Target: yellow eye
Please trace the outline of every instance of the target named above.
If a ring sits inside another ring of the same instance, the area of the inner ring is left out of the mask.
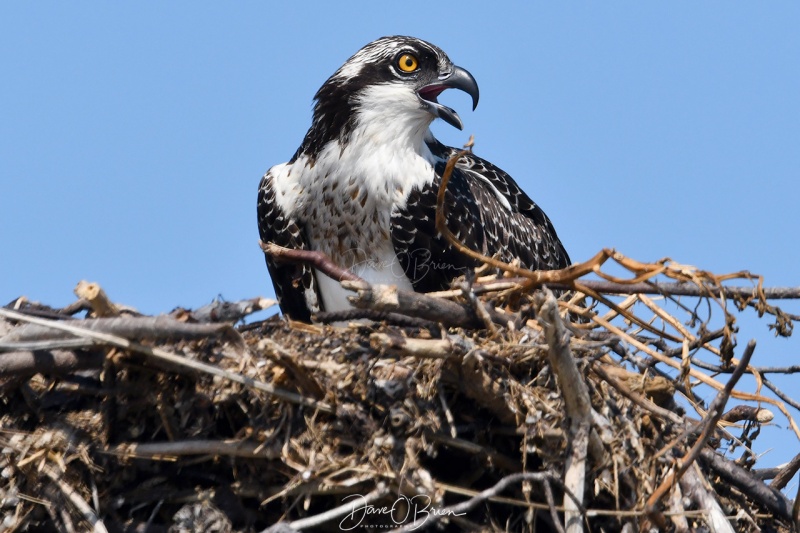
[[[409,73],[417,70],[418,66],[418,59],[413,55],[409,53],[404,53],[398,58],[397,63],[398,68],[403,72]]]

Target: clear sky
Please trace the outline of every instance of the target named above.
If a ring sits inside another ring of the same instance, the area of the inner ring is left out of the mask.
[[[476,77],[482,94],[478,109],[472,113],[468,95],[450,91],[441,100],[458,110],[465,125],[463,133],[443,123],[433,124],[434,133],[444,142],[460,146],[474,133],[477,153],[508,171],[551,217],[573,260],[584,260],[606,246],[645,262],[667,256],[717,273],[745,269],[765,275],[768,285],[800,285],[798,233],[800,218],[800,3],[796,2],[519,2],[174,2],[3,2],[0,8],[0,303],[22,295],[59,307],[73,301],[72,287],[81,279],[99,282],[113,299],[152,314],[206,303],[219,294],[230,300],[274,293],[257,242],[255,203],[258,180],[271,165],[290,159],[310,123],[311,99],[321,83],[361,46],[382,35],[407,34],[430,40]],[[742,335],[759,339],[756,364],[797,363],[800,338],[772,341],[764,324],[753,324]],[[765,464],[789,460],[800,448],[782,419]],[[782,382],[787,393],[800,391],[795,379]]]

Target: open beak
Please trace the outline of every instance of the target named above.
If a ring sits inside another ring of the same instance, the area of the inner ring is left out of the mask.
[[[467,70],[454,66],[451,72],[440,76],[435,82],[422,87],[417,92],[427,110],[432,114],[460,130],[463,129],[463,125],[456,111],[437,102],[437,98],[443,91],[450,88],[462,90],[472,97],[473,105],[473,110],[477,107],[479,96],[478,86],[474,78]]]

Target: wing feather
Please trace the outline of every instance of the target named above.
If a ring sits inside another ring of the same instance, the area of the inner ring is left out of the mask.
[[[319,311],[319,296],[312,268],[305,265],[287,264],[278,264],[265,253],[265,259],[282,312],[291,319],[310,322],[312,313]],[[273,242],[280,246],[293,249],[309,249],[308,242],[303,229],[294,218],[288,216],[276,201],[274,185],[274,177],[271,169],[263,177],[259,185],[257,214],[260,239],[264,242]]]
[[[507,262],[519,259],[522,266],[531,269],[559,269],[570,265],[570,259],[551,222],[542,209],[527,196],[507,173],[479,157],[469,154],[461,159],[450,178],[445,198],[445,211],[448,228],[468,247]],[[401,264],[416,290],[424,292],[446,288],[454,278],[477,266],[476,262],[454,249],[435,229],[436,198],[446,161],[458,151],[432,140],[428,146],[441,162],[436,165],[436,177],[429,186],[412,191],[404,208],[394,210],[392,217],[392,239]]]

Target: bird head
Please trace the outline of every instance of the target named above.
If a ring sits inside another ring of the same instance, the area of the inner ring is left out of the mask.
[[[454,110],[439,103],[436,98],[445,90],[451,88],[462,90],[471,96],[474,110],[478,103],[479,93],[476,81],[468,71],[453,64],[443,51],[430,43],[416,38],[403,36],[391,36],[381,38],[368,44],[351,57],[325,84],[346,87],[354,104],[362,106],[396,106],[398,112],[420,110],[427,112],[434,118],[439,118],[459,129],[463,128],[460,118]],[[326,93],[324,85],[317,98]]]
[[[459,129],[463,128],[462,122],[455,110],[438,102],[439,95],[448,88],[459,89],[471,96],[474,110],[478,103],[479,91],[476,81],[468,71],[453,64],[441,49],[423,40],[404,36],[391,36],[378,39],[366,45],[349,59],[324,83],[315,96],[313,124],[300,151],[313,152],[326,142],[336,139],[343,143],[359,120],[368,120],[388,124],[402,121],[415,129],[426,129],[436,117]]]

